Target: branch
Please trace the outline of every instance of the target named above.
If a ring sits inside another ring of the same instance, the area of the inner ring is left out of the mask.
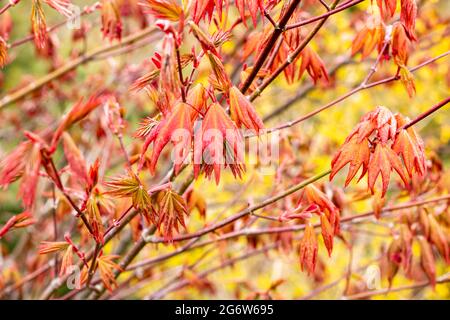
[[[287,23],[291,17],[295,10],[297,6],[302,0],[292,0],[287,9],[284,15],[280,18],[279,22],[273,31],[263,50],[259,55],[255,63],[251,72],[244,82],[241,88],[242,93],[245,93],[251,85],[265,61],[269,55],[276,42],[279,37],[283,32]]]
[[[387,294],[391,292],[395,292],[414,289],[421,288],[425,287],[431,284],[429,281],[424,281],[410,285],[402,286],[394,288],[388,288],[377,290],[363,292],[348,296],[344,297],[344,299],[363,299],[371,297],[377,295]],[[450,273],[447,273],[436,279],[436,284],[442,284],[450,282]]]
[[[312,117],[327,109],[328,109],[358,92],[383,84],[395,81],[401,79],[396,75],[368,84],[364,85],[360,85],[352,89],[343,95],[332,101],[296,119],[272,128],[266,130],[265,133],[270,133],[281,130],[291,127]],[[411,72],[415,72],[421,68],[449,55],[450,51],[444,53],[426,61],[408,70]]]
[[[287,25],[285,29],[288,30],[300,27],[317,21],[330,16],[347,9],[365,1],[366,0],[355,0],[350,2],[349,2],[339,6],[337,8],[333,9],[329,7],[327,9],[331,11],[328,11],[328,12],[318,16],[298,22],[293,24]]]
[[[261,85],[254,91],[250,97],[250,102],[256,99],[268,85],[276,79],[281,72],[292,63],[293,63],[298,56],[307,45],[313,38],[321,28],[329,17],[327,16],[320,19],[320,21],[293,52],[287,58],[284,63],[279,66],[269,77],[265,79]],[[340,0],[335,0],[331,6],[332,9],[334,9]],[[255,67],[252,71],[252,74],[256,69]],[[246,80],[247,80],[250,76]]]

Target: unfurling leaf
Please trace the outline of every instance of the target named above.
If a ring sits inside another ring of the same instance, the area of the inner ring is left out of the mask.
[[[243,162],[242,147],[243,149],[243,139],[242,135],[237,128],[234,123],[228,116],[222,107],[217,103],[213,103],[209,107],[203,120],[201,130],[196,134],[194,146],[194,176],[198,177],[202,168],[207,178],[211,178],[213,171],[217,185],[220,180],[220,175],[221,167],[229,166],[234,176],[241,177],[242,173],[245,169]]]
[[[376,47],[379,51],[382,49],[385,37],[385,29],[384,24],[380,23],[373,26],[364,26],[357,34],[355,38],[352,43],[352,47],[351,54],[353,56],[360,51],[363,59],[370,55]]]
[[[305,228],[304,234],[300,244],[300,259],[301,267],[302,271],[306,270],[308,273],[308,275],[314,273],[315,265],[316,267],[317,255],[318,249],[317,240],[314,228],[309,222]]]
[[[26,227],[35,223],[36,221],[33,217],[29,212],[25,211],[10,218],[6,223],[0,230],[0,239],[9,231],[13,229],[22,228]]]
[[[367,138],[365,138],[360,142],[358,142],[358,138],[354,136],[348,141],[346,141],[338,152],[334,157],[331,164],[332,166],[332,170],[330,176],[330,180],[332,180],[336,174],[340,170],[349,163],[350,163],[347,176],[345,183],[345,186],[347,186],[362,166],[362,171],[361,175],[358,180],[358,181],[364,176],[368,169],[370,154],[369,144]]]
[[[102,22],[102,26],[101,30],[104,38],[108,38],[111,41],[115,39],[121,40],[122,30],[122,23],[119,8],[116,0],[102,0],[102,16],[101,14]]]
[[[84,118],[101,104],[103,100],[103,93],[93,93],[85,103],[80,99],[64,117],[60,124],[56,130],[53,136],[51,146],[51,150],[56,149],[57,144],[63,132],[77,122]]]
[[[153,142],[153,149],[150,164],[150,169],[153,174],[155,171],[156,165],[160,155],[165,146],[171,141],[176,147],[174,151],[175,169],[176,174],[183,164],[191,149],[193,126],[191,119],[191,107],[185,103],[179,102],[174,108],[174,110],[153,129],[151,129],[150,134],[147,136],[141,155],[142,159],[149,145]]]
[[[35,200],[36,194],[37,185],[39,180],[39,171],[41,164],[41,154],[40,150],[41,148],[39,144],[35,143],[32,148],[30,155],[24,168],[24,173],[23,173],[19,191],[20,196],[26,209],[32,209]]]
[[[380,15],[385,19],[392,18],[395,13],[397,4],[397,0],[377,0],[377,5],[380,11]]]
[[[102,255],[98,257],[97,262],[98,268],[100,273],[100,277],[104,285],[107,290],[112,291],[115,286],[117,286],[116,279],[114,272],[114,270],[121,272],[123,271],[121,267],[113,261],[120,256],[114,255]]]
[[[400,79],[406,90],[410,98],[414,97],[416,93],[416,89],[414,81],[414,77],[412,73],[405,67],[400,65],[399,70]]]
[[[330,257],[333,249],[333,244],[334,230],[325,214],[321,214],[320,216],[322,235],[326,249],[327,248],[328,254]]]
[[[0,38],[0,68],[2,68],[7,64],[8,60],[8,49],[7,44],[3,37],[1,35]]]
[[[161,233],[163,234],[166,241],[171,241],[173,237],[173,231],[179,232],[179,224],[184,228],[186,228],[184,217],[189,215],[186,203],[183,197],[182,197],[176,193],[171,189],[167,189],[161,191],[157,193],[156,197],[157,209],[157,226]]]
[[[131,197],[133,205],[136,209],[141,210],[145,212],[151,210],[151,201],[149,193],[136,174],[129,170],[129,176],[119,177],[105,183],[110,189],[107,193],[112,196],[121,197]]]
[[[421,250],[421,265],[427,276],[430,281],[430,282],[434,289],[436,282],[436,265],[434,257],[432,248],[431,246],[425,238],[421,236],[418,236],[417,238],[419,242]]]
[[[397,154],[401,156],[406,169],[411,178],[414,172],[422,177],[426,174],[426,169],[424,151],[424,144],[421,138],[417,134],[413,127],[409,127],[408,129],[401,129],[392,147],[392,148]],[[408,119],[406,119],[400,115],[396,115],[397,123],[400,128],[404,126],[408,121]]]
[[[33,36],[34,34],[34,40],[35,44],[38,49],[44,49],[46,45],[48,38],[46,22],[45,15],[42,7],[41,0],[33,0],[32,3],[31,17]]]
[[[174,22],[184,19],[184,15],[183,10],[179,5],[176,0],[146,0],[146,2],[142,4],[148,13],[152,14],[155,18],[159,19],[168,20]]]
[[[229,92],[230,107],[231,117],[234,121],[238,127],[245,126],[246,128],[254,130],[258,134],[264,127],[263,123],[251,102],[247,98],[237,87],[233,86]]]
[[[415,24],[417,13],[417,7],[416,0],[401,0],[401,10],[400,19],[403,24],[404,25],[408,35],[411,40],[416,40],[415,33]]]
[[[65,275],[69,267],[73,266],[73,247],[70,245],[69,245],[66,250],[64,254],[62,259],[60,272],[59,275],[61,276]]]
[[[73,15],[72,11],[70,9],[72,5],[71,1],[69,0],[43,0],[44,2],[57,11],[61,14],[69,18]]]
[[[46,254],[63,251],[70,247],[70,244],[65,241],[54,242],[46,241],[42,241],[39,246],[39,254]]]
[[[0,161],[0,186],[4,188],[8,187],[10,183],[11,183],[18,179],[23,174],[24,170],[29,158],[30,152],[32,149],[33,144],[29,140],[21,143],[7,156]]]

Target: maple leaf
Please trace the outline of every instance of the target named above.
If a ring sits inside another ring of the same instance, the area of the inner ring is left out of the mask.
[[[33,207],[36,195],[36,190],[39,179],[39,171],[41,164],[41,150],[40,144],[34,143],[30,154],[26,164],[24,167],[24,170],[19,190],[19,194],[21,198],[26,209],[30,209]]]
[[[107,213],[113,211],[113,204],[106,198],[107,194],[100,192],[99,188],[97,187],[92,189],[87,200],[85,205],[87,213],[88,213],[87,217],[90,224],[92,228],[94,239],[99,243],[103,243],[103,236],[104,230],[102,218],[102,212]]]
[[[48,37],[46,23],[45,15],[42,7],[41,0],[33,0],[32,3],[31,16],[32,30],[34,37],[34,43],[38,49],[43,49],[47,43]]]
[[[362,172],[360,177],[358,181],[364,176],[368,169],[370,154],[369,144],[367,138],[365,138],[360,142],[358,142],[358,138],[354,136],[348,141],[346,141],[336,154],[333,159],[331,163],[332,169],[330,175],[330,182],[339,171],[346,165],[349,163],[349,167],[347,177],[345,181],[345,186],[347,186],[362,166]]]
[[[298,74],[298,78],[301,78],[305,70],[307,71],[310,76],[313,80],[315,85],[319,79],[323,79],[324,83],[328,83],[329,80],[327,71],[323,62],[316,52],[314,52],[311,48],[307,47],[302,50],[301,55],[301,63]]]
[[[192,87],[189,92],[186,99],[188,104],[191,106],[191,120],[192,122],[196,120],[200,114],[201,115],[203,116],[206,111],[207,103],[207,95],[206,90],[203,85],[199,83]]]
[[[411,178],[415,171],[419,176],[423,177],[426,173],[426,169],[424,151],[424,144],[421,138],[417,134],[413,127],[409,127],[408,129],[401,129],[398,134],[392,147],[393,151],[400,155],[403,160],[406,170]],[[409,120],[404,118],[400,115],[396,115],[397,122],[399,127],[402,128]]]
[[[0,230],[0,239],[9,231],[13,229],[22,228],[26,227],[35,223],[36,221],[31,214],[27,211],[25,211],[10,218],[6,223]]]
[[[177,173],[183,164],[191,149],[193,129],[193,126],[191,118],[191,107],[185,103],[179,102],[174,108],[174,110],[153,129],[152,129],[147,137],[141,153],[142,158],[150,144],[153,143],[153,148],[150,163],[150,171],[154,174],[157,162],[162,151],[167,144],[171,141],[175,145],[175,172]]]
[[[431,284],[434,289],[436,282],[436,265],[431,245],[429,243],[423,236],[418,236],[417,238],[419,242],[421,250],[421,265]]]
[[[70,9],[72,5],[71,1],[69,0],[43,0],[43,2],[47,4],[61,14],[69,18],[73,15],[73,13]]]
[[[2,36],[0,36],[0,68],[2,68],[7,64],[8,58],[8,46],[6,42]]]
[[[390,110],[382,106],[378,106],[374,111],[370,112],[363,116],[359,123],[346,139],[346,141],[350,140],[356,134],[358,138],[358,142],[361,142],[364,138],[368,138],[374,133],[376,133],[376,139],[382,143],[386,143],[390,139],[394,139],[396,133],[397,127],[397,122],[395,117]]]
[[[122,30],[122,23],[119,8],[116,0],[102,0],[101,7],[101,11],[102,15],[101,16],[102,25],[101,29],[104,38],[108,38],[111,41],[115,39],[121,40]]]
[[[225,3],[228,9],[228,1],[216,0],[198,0],[193,2],[192,14],[193,16],[193,21],[197,24],[202,20],[206,20],[207,17],[210,23],[212,18],[215,8],[216,9],[218,18],[221,22],[222,18],[223,4]]]
[[[251,102],[247,98],[237,87],[234,86],[230,88],[229,95],[229,103],[230,107],[231,117],[235,122],[238,127],[245,126],[246,128],[254,130],[258,134],[264,127],[263,123]]]
[[[399,67],[402,66],[406,67],[409,56],[410,41],[404,26],[400,23],[396,23],[393,27],[392,32],[392,38],[391,42],[392,48],[392,54],[394,61]]]
[[[128,176],[118,177],[111,180],[104,184],[112,189],[106,192],[106,193],[112,196],[123,197],[131,197],[133,206],[138,210],[147,211],[151,209],[151,199],[149,193],[136,174],[129,170]]]
[[[325,246],[327,250],[330,257],[333,249],[334,227],[331,225],[326,215],[325,214],[321,214],[320,216],[321,226],[322,237],[324,241]]]
[[[434,215],[430,214],[429,213],[428,218],[430,229],[430,238],[431,242],[435,245],[439,252],[448,264],[450,262],[450,250],[449,245],[447,241],[445,229],[438,223]]]
[[[397,0],[377,0],[377,5],[380,11],[380,14],[385,20],[392,17],[395,13],[397,4]]]
[[[3,158],[0,162],[0,169],[1,167],[0,176],[0,185],[4,188],[8,187],[8,185],[16,180],[21,177],[23,173],[33,144],[29,141],[24,141],[17,146],[10,154]]]
[[[360,51],[363,59],[370,55],[376,47],[380,51],[383,45],[385,37],[385,30],[384,25],[380,23],[373,26],[364,26],[357,34],[355,38],[352,43],[351,55],[354,55]]]
[[[374,192],[374,186],[378,176],[381,174],[382,184],[382,198],[386,194],[389,183],[390,178],[390,174],[393,169],[395,170],[403,181],[406,188],[408,184],[408,180],[400,160],[393,151],[389,147],[385,145],[380,143],[375,147],[375,151],[372,156],[369,163],[368,176],[368,185],[373,194]]]
[[[56,130],[52,138],[51,146],[50,150],[53,151],[55,150],[58,142],[63,132],[77,122],[81,120],[87,116],[91,112],[99,106],[103,101],[104,97],[102,92],[97,92],[90,96],[84,104],[82,99],[79,100],[64,117],[60,124]]]
[[[87,177],[87,169],[85,160],[81,152],[77,147],[75,143],[69,134],[66,132],[62,135],[63,139],[63,143],[64,153],[69,165],[71,172],[82,182],[87,182],[88,178]]]
[[[400,19],[404,26],[408,35],[411,40],[416,40],[415,33],[415,24],[417,13],[417,5],[415,0],[402,0],[401,3],[401,8]]]
[[[97,265],[100,273],[100,277],[106,289],[111,292],[117,285],[116,281],[116,277],[114,271],[115,270],[121,272],[124,270],[120,266],[113,261],[120,257],[116,255],[100,255],[97,260]]]
[[[151,117],[146,117],[139,123],[139,127],[136,130],[133,136],[136,138],[143,138],[147,137],[152,134],[159,124],[158,117],[153,118]]]
[[[231,81],[226,72],[223,64],[220,58],[216,55],[208,51],[206,54],[209,59],[210,64],[213,72],[210,76],[210,81],[216,90],[224,92],[228,92],[231,86]]]
[[[66,250],[71,245],[65,241],[42,241],[39,246],[39,254],[46,254],[58,252]]]
[[[178,5],[177,0],[146,0],[146,3],[140,3],[146,9],[145,12],[152,14],[155,18],[160,19],[168,20],[174,22],[176,22],[184,19],[184,13],[182,7]]]
[[[157,226],[160,231],[164,236],[165,240],[170,242],[173,238],[173,229],[178,233],[180,224],[185,230],[186,228],[184,217],[190,215],[187,209],[187,205],[184,198],[169,188],[161,191],[156,194],[156,200],[157,206],[156,210],[157,218]]]
[[[304,234],[302,239],[300,243],[300,257],[301,267],[302,271],[306,270],[309,275],[314,272],[317,260],[317,256],[318,248],[317,240],[314,228],[309,222],[305,228]]]
[[[216,183],[218,184],[220,180],[220,171],[222,166],[229,166],[234,176],[240,176],[245,169],[242,156],[243,140],[242,135],[236,127],[234,123],[227,115],[222,107],[217,103],[213,103],[209,107],[202,122],[202,127],[196,134],[194,146],[194,176],[198,178],[202,164],[206,177],[210,178],[214,171]]]
[[[249,12],[254,26],[255,28],[257,24],[257,16],[258,10],[263,17],[264,13],[264,1],[262,0],[235,0],[236,6],[240,14],[242,20],[245,26],[247,26],[246,21],[246,19],[248,15],[246,15],[246,10],[247,8]]]
[[[61,266],[59,275],[61,276],[65,275],[68,269],[74,265],[73,262],[73,247],[70,245],[69,245],[66,250],[64,254],[61,262]]]
[[[399,73],[401,82],[404,86],[410,98],[414,97],[416,93],[416,89],[414,81],[414,77],[412,73],[407,68],[403,66],[399,66]]]

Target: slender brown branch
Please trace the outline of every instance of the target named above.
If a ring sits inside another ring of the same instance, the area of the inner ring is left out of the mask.
[[[344,299],[365,299],[377,295],[387,294],[391,292],[397,292],[407,290],[417,289],[425,287],[431,284],[428,280],[409,285],[402,286],[394,288],[388,288],[377,290],[362,292],[352,295],[344,297]],[[447,273],[436,279],[436,284],[442,284],[450,282],[450,274]]]
[[[253,67],[251,72],[245,80],[241,88],[241,92],[245,93],[251,85],[253,81],[256,77],[259,71],[268,57],[277,40],[284,30],[287,23],[291,17],[301,0],[292,0],[285,12],[272,32],[269,38],[262,51],[259,55]]]
[[[256,99],[268,85],[274,81],[283,71],[286,68],[295,61],[298,56],[314,37],[324,24],[328,18],[328,15],[319,20],[319,22],[315,26],[303,40],[300,44],[287,58],[270,76],[266,78],[258,88],[254,91],[250,97],[250,102]],[[331,6],[332,10],[336,7],[340,0],[335,0]]]
[[[266,130],[266,133],[270,133],[288,128],[298,124],[332,107],[358,92],[377,86],[398,80],[400,79],[399,76],[391,76],[378,81],[367,84],[363,86],[360,85],[352,89],[343,95],[328,103],[294,120],[288,122]],[[450,51],[444,53],[426,61],[410,69],[410,72],[415,72],[421,68],[449,55]]]
[[[424,119],[430,115],[446,105],[450,102],[450,97],[448,97],[446,98],[435,105],[423,113],[418,116],[413,120],[406,124],[401,128],[399,129],[406,129],[414,125],[420,121]]]
[[[334,9],[333,9],[329,6],[323,3],[323,4],[327,6],[327,10],[329,10],[329,11],[321,15],[313,17],[309,19],[304,20],[297,23],[290,24],[286,26],[286,30],[288,30],[300,27],[317,21],[330,16],[347,9],[365,1],[366,0],[355,0],[339,6]]]

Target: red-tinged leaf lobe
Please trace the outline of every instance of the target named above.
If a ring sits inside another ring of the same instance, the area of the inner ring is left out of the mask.
[[[368,185],[373,194],[374,190],[375,183],[379,175],[381,175],[382,183],[382,198],[386,194],[389,183],[391,170],[395,170],[401,178],[406,186],[408,185],[408,181],[407,176],[403,168],[400,160],[392,150],[388,147],[380,143],[375,147],[375,151],[372,156],[369,163],[368,176]]]
[[[251,102],[247,98],[237,87],[233,86],[229,92],[229,98],[231,117],[235,122],[238,128],[239,127],[243,126],[249,129],[253,130],[258,134],[264,127],[264,125]]]
[[[301,267],[302,271],[306,270],[309,275],[314,273],[315,268],[317,260],[317,256],[318,248],[317,240],[314,228],[311,224],[308,223],[305,228],[304,234],[300,244],[300,259]]]

